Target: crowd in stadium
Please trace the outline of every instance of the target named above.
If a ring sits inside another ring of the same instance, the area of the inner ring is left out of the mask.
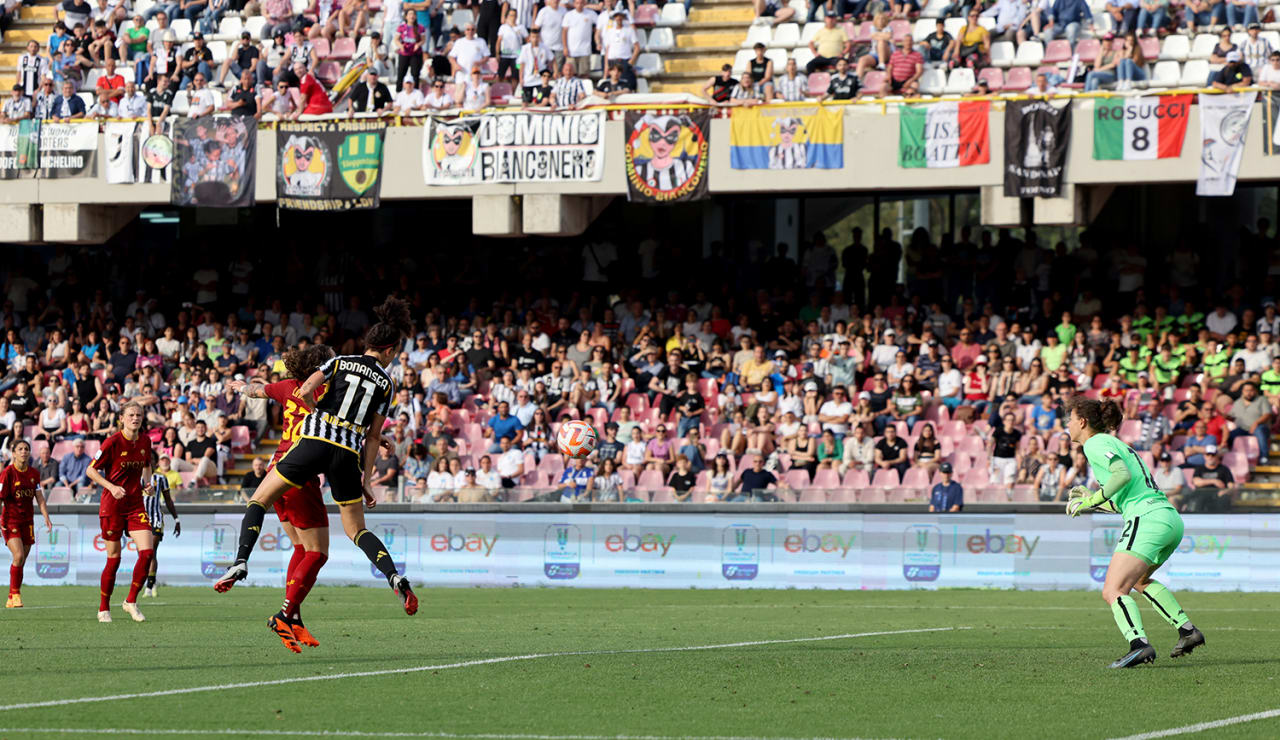
[[[438,305],[428,296],[440,278],[402,253],[394,264],[366,264],[358,281],[350,258],[325,252],[306,300],[257,299],[277,286],[263,276],[296,267],[267,266],[243,253],[226,264],[194,264],[188,280],[159,279],[167,290],[158,296],[87,251],[13,263],[5,284],[0,454],[7,456],[17,438],[36,439],[36,457],[54,494],[90,496],[83,468],[129,399],[143,403],[160,466],[177,488],[241,483],[225,474],[276,423],[279,410],[229,389],[232,378],[279,376],[283,351],[315,341],[354,352],[392,268],[401,274],[399,293],[414,300],[417,332],[389,368],[399,387],[373,478],[385,499],[416,501],[560,499],[718,501],[776,497],[786,500],[906,500],[952,472],[972,500],[1057,500],[1093,475],[1062,435],[1062,402],[1075,393],[1120,401],[1127,417],[1118,435],[1157,468],[1163,490],[1200,509],[1224,506],[1253,463],[1266,462],[1280,398],[1280,346],[1268,225],[1262,221],[1247,268],[1267,279],[1210,293],[1198,254],[1183,242],[1156,265],[1131,247],[1100,251],[1094,241],[1050,250],[1010,232],[948,235],[939,243],[919,228],[900,245],[887,228],[867,246],[858,230],[839,256],[820,234],[795,262],[784,245],[751,276],[721,285],[685,284],[670,246],[655,237],[641,241],[633,263],[607,240],[588,244],[581,254],[585,291],[496,293],[492,304]],[[565,469],[554,438],[565,418],[589,419],[601,434],[596,457]],[[701,274],[735,274],[717,244]],[[113,275],[108,288],[88,289],[80,280],[96,268]],[[603,281],[621,268],[638,277],[619,286]],[[470,262],[458,275],[458,285],[477,284]],[[264,471],[259,460],[243,485],[249,490]],[[671,290],[654,288],[663,274],[673,275]]]

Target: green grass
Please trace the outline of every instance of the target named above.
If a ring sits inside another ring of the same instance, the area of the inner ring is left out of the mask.
[[[96,589],[47,586],[24,591],[27,609],[0,612],[0,705],[408,667],[535,653],[648,649],[953,626],[946,631],[676,652],[634,652],[562,656],[449,669],[37,708],[0,710],[0,738],[69,737],[13,728],[83,729],[333,731],[484,734],[807,737],[1018,738],[1108,738],[1280,708],[1280,658],[1274,650],[1280,594],[1182,594],[1182,604],[1208,636],[1207,646],[1177,662],[1166,657],[1176,634],[1143,605],[1143,617],[1161,657],[1153,666],[1122,672],[1103,669],[1125,646],[1097,593],[570,590],[566,589],[448,589],[421,592],[422,612],[406,618],[388,590],[319,587],[305,603],[306,622],[323,645],[297,656],[285,650],[263,624],[280,602],[279,590],[242,588],[220,597],[210,589],[161,588],[159,599],[141,601],[149,622],[135,625],[116,606],[112,625],[95,622]],[[1280,717],[1214,730],[1213,737],[1280,737]]]

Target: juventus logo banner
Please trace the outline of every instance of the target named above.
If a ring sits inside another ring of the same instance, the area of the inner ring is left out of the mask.
[[[629,200],[650,203],[684,202],[708,198],[708,182],[710,110],[702,109],[667,113],[660,111],[627,111],[625,119],[625,163]]]
[[[1011,101],[1006,104],[1004,193],[1006,197],[1061,197],[1067,151],[1071,130],[1071,108],[1069,103],[1058,107],[1044,100]]]
[[[280,123],[277,139],[280,148],[277,164],[277,196],[280,207],[300,210],[323,211],[340,211],[377,208],[379,204],[382,157],[386,125],[384,121],[359,120]]]

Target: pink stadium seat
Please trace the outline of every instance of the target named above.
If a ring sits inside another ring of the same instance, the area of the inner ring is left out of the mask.
[[[331,50],[329,41],[325,37],[320,37],[312,40],[313,47],[318,58],[322,60],[326,59],[329,57]]]
[[[901,485],[908,488],[924,488],[929,486],[929,480],[928,473],[922,469],[917,467],[913,467],[908,469],[906,473],[903,477]]]
[[[827,501],[830,503],[854,503],[857,499],[857,491],[849,488],[842,488],[832,491],[828,496]]]
[[[858,469],[850,470],[846,473],[842,482],[842,487],[848,489],[860,489],[870,487],[870,482],[866,472]]]
[[[627,398],[626,404],[632,411],[633,417],[638,417],[639,414],[645,411],[649,408],[649,404],[647,396],[643,394],[634,394]]]
[[[865,21],[855,28],[852,23],[845,23],[844,26],[847,34],[855,44],[862,43],[870,43],[874,25],[871,21]]]
[[[1003,69],[996,67],[987,67],[980,70],[977,80],[980,81],[985,80],[992,91],[999,91],[1004,87],[1005,81]]]
[[[859,92],[860,95],[878,95],[885,85],[887,72],[876,70],[866,72],[862,87]]]
[[[629,490],[636,487],[636,481],[634,473],[628,470],[626,470],[619,473],[622,481],[622,488],[625,490]]]
[[[645,470],[640,475],[636,483],[636,488],[642,490],[653,490],[663,487],[664,481],[660,471],[652,470]]]
[[[1237,483],[1241,483],[1246,482],[1249,478],[1249,464],[1247,459],[1242,454],[1235,452],[1228,452],[1223,455],[1223,465],[1230,469]]]
[[[989,481],[989,472],[984,466],[983,468],[972,468],[964,474],[963,485],[967,487],[978,487],[985,486]]]
[[[564,463],[562,459],[559,455],[552,454],[544,457],[538,463],[537,469],[541,472],[551,475],[556,480],[564,468]]]
[[[655,25],[660,15],[661,10],[657,5],[651,4],[643,4],[636,7],[634,18],[634,25],[640,27],[649,27]]]
[[[331,86],[338,81],[341,76],[341,66],[336,62],[324,62],[316,66],[315,73],[316,77],[327,86]]]
[[[1030,69],[1025,67],[1012,67],[1008,70],[1002,90],[1019,92],[1024,91],[1032,85],[1032,77]]]
[[[887,491],[883,488],[867,488],[856,491],[856,499],[858,503],[886,503],[887,499]]]
[[[347,61],[351,59],[355,56],[356,48],[356,43],[354,39],[347,37],[335,39],[330,54],[326,57],[335,61]]]
[[[809,488],[801,491],[797,499],[798,503],[826,503],[828,500],[828,491],[817,488]]]
[[[1141,434],[1141,422],[1135,419],[1125,419],[1119,427],[1117,435],[1120,440],[1128,444],[1132,444],[1138,440]]]
[[[786,472],[784,479],[787,485],[791,488],[798,491],[809,487],[810,483],[810,478],[807,470],[801,469],[793,469]]]
[[[231,444],[233,451],[241,453],[246,453],[252,450],[252,436],[248,427],[242,426],[232,426]]]
[[[985,442],[979,437],[973,435],[962,437],[955,447],[958,454],[963,454],[975,457],[979,454],[985,453]]]
[[[826,72],[815,72],[807,76],[808,86],[807,94],[811,97],[819,97],[827,92],[828,87],[830,80],[830,74]]]
[[[1249,465],[1256,464],[1260,456],[1260,450],[1258,441],[1253,435],[1243,435],[1235,439],[1232,445],[1232,452],[1240,454],[1247,459]]]
[[[892,469],[878,469],[872,481],[872,487],[879,488],[894,488],[900,486],[900,481],[897,471]]]
[[[820,468],[815,473],[812,484],[813,488],[832,489],[837,488],[841,485],[837,471],[831,468]]]
[[[903,19],[891,20],[889,26],[892,38],[895,43],[902,39],[910,37],[912,29],[911,21]]]
[[[1079,57],[1081,62],[1088,63],[1092,63],[1097,57],[1100,50],[1100,42],[1096,39],[1082,39],[1077,42],[1076,48],[1076,52]]]
[[[958,439],[963,438],[967,433],[966,427],[963,421],[952,420],[940,424],[936,431],[940,437],[946,437]]]
[[[1046,64],[1055,64],[1071,60],[1072,52],[1070,43],[1064,39],[1050,41],[1045,48],[1044,55],[1042,61]]]
[[[1012,501],[1015,503],[1034,503],[1039,501],[1035,488],[1027,485],[1014,486]]]
[[[1160,40],[1155,36],[1148,37],[1139,37],[1139,46],[1143,53],[1144,58],[1148,60],[1154,60],[1159,58],[1160,52]]]
[[[51,489],[46,502],[50,505],[63,504],[68,504],[72,503],[72,497],[70,489],[64,486],[58,486]]]
[[[1094,388],[1099,390],[1105,387],[1110,377],[1110,373],[1099,373],[1094,377],[1093,386]]]
[[[671,503],[675,502],[674,489],[670,487],[664,486],[654,490],[651,500],[654,503]]]

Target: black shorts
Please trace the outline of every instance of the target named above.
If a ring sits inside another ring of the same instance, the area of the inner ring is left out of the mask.
[[[324,475],[329,484],[334,502],[341,506],[360,502],[363,497],[363,483],[364,479],[362,463],[358,455],[349,449],[314,438],[307,437],[297,440],[275,466],[274,471],[295,488],[318,475]]]
[[[164,538],[164,530],[161,528],[153,528],[153,538],[154,546],[158,546]]]

